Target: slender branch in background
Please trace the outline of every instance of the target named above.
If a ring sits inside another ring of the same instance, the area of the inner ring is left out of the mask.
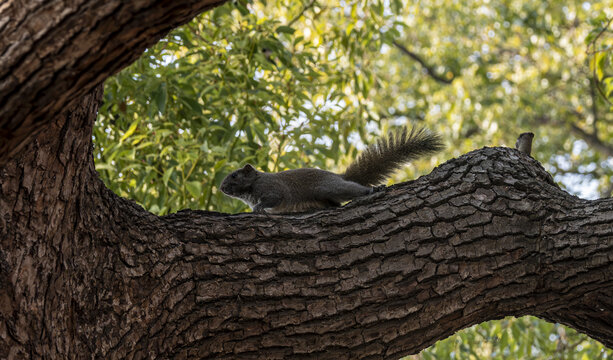
[[[586,53],[589,55],[593,55],[599,53],[603,52],[601,53],[609,52],[612,50],[608,48],[603,48],[605,49],[593,50],[589,51],[589,49]]]
[[[197,37],[203,42],[209,46],[213,45],[208,41],[201,35],[199,30],[190,23],[188,23],[187,26],[196,37]]]
[[[294,23],[302,17],[307,10],[311,8],[316,4],[316,0],[312,0],[310,3],[303,7],[303,8],[299,14],[290,21],[287,25],[287,26],[291,27]]]
[[[591,146],[597,150],[608,156],[613,157],[613,148],[609,145],[602,142],[596,134],[591,134],[582,129],[574,124],[570,124],[571,131],[574,135],[582,139]]]
[[[613,20],[613,17],[612,17],[608,19],[607,23],[603,28],[591,42],[590,44],[594,47],[593,51],[594,49],[595,51],[595,45],[598,40],[604,33],[608,28]],[[589,49],[589,46],[588,47]]]
[[[603,142],[598,136],[597,132],[589,133],[573,123],[570,123],[570,129],[572,134],[578,138],[586,142],[592,148],[606,156],[613,157],[613,146]],[[544,115],[534,119],[542,124],[557,124],[562,125],[565,123],[561,121],[554,121],[547,116]],[[612,196],[613,192],[613,183],[610,183],[608,186],[601,190],[600,195],[601,198],[608,198]],[[606,175],[605,173],[585,172],[581,171],[582,175],[590,175],[594,178],[601,178]],[[572,109],[571,113],[584,120],[585,116],[581,113]],[[578,169],[567,171],[558,169],[558,173],[575,173],[579,172]]]
[[[595,134],[589,133],[573,123],[569,121],[571,133],[577,137],[585,141],[585,142],[596,150],[604,154],[604,155],[613,157],[613,146],[605,143]],[[538,123],[543,124],[558,124],[563,127],[566,122],[554,120],[549,117],[545,115],[543,115],[536,118],[535,119]],[[571,113],[583,119],[585,116],[577,111],[571,110]]]
[[[435,80],[439,82],[447,84],[451,84],[455,77],[454,75],[449,79],[445,78],[442,76],[436,74],[433,68],[424,61],[420,56],[413,52],[409,50],[398,42],[394,40],[392,43],[396,48],[416,61],[426,70],[427,74]]]
[[[397,111],[392,114],[388,112],[384,113],[385,112],[379,112],[378,111],[377,116],[379,120],[385,120],[396,119],[400,117],[406,117],[407,119],[411,119],[411,121],[419,122],[423,122],[425,120],[423,115],[418,114],[414,111],[405,111],[401,112]]]

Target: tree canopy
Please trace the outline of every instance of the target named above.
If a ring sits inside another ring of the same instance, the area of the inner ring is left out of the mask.
[[[520,132],[529,131],[536,133],[534,155],[564,188],[585,197],[611,196],[613,167],[613,78],[611,72],[613,2],[453,1],[418,2],[305,0],[301,1],[235,1],[216,8],[175,30],[120,73],[105,82],[104,101],[94,133],[96,168],[108,187],[120,195],[133,199],[152,212],[165,215],[186,208],[232,212],[246,211],[245,205],[224,196],[217,188],[225,174],[248,162],[267,172],[307,166],[341,171],[363,146],[388,129],[409,123],[440,132],[448,145],[447,151],[406,168],[391,181],[402,181],[430,171],[436,164],[482,146],[512,145]],[[507,319],[477,325],[422,352],[418,357],[429,359],[451,354],[457,358],[609,358],[613,352],[573,330],[533,318]]]

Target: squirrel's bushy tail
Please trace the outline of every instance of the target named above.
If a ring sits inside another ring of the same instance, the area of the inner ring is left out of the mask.
[[[362,152],[354,162],[350,164],[343,176],[344,179],[358,183],[365,186],[371,186],[378,185],[386,179],[395,171],[411,160],[427,155],[432,154],[444,149],[444,145],[439,135],[426,130],[413,128],[409,130],[405,127],[380,139],[374,144],[370,145],[366,150]]]

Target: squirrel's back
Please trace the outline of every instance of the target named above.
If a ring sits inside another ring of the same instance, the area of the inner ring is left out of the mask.
[[[322,196],[322,189],[335,189],[345,182],[340,175],[324,170],[312,168],[300,168],[280,172],[263,174],[261,178],[256,182],[255,187],[260,192],[263,185],[267,193],[273,191],[283,194],[283,200],[269,213],[281,213],[300,212],[310,210],[339,206],[341,200],[328,196]]]
[[[426,130],[413,128],[409,130],[406,127],[394,133],[390,133],[385,137],[381,138],[362,152],[354,162],[350,164],[346,171],[342,176],[346,180],[352,181],[365,186],[374,186],[381,183],[404,164],[417,158],[435,153],[443,149],[444,145],[439,135]]]

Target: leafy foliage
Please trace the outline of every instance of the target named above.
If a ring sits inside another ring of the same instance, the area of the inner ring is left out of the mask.
[[[206,13],[168,35],[133,64],[105,82],[105,100],[94,133],[96,167],[107,186],[120,195],[132,198],[154,213],[165,214],[185,208],[237,212],[246,210],[244,203],[224,197],[217,187],[225,175],[248,162],[263,170],[274,171],[307,166],[342,171],[362,146],[390,128],[410,122],[440,132],[449,146],[440,156],[408,166],[394,181],[401,181],[429,171],[436,163],[485,145],[512,145],[520,132],[536,132],[534,154],[564,186],[584,197],[610,196],[613,191],[613,102],[611,14],[613,0],[536,2],[524,0],[402,2],[397,0],[353,0],[249,1],[237,0]],[[565,327],[528,317],[484,323],[466,330],[427,349],[414,358],[535,358],[597,359],[613,357],[611,351]]]
[[[600,344],[591,340],[586,336],[559,324],[552,324],[533,317],[523,317],[521,318],[508,318],[498,321],[492,321],[477,325],[462,331],[454,336],[439,342],[417,355],[406,357],[407,360],[430,360],[451,358],[461,360],[490,359],[494,360],[513,359],[533,359],[537,360],[554,359],[609,359],[613,356],[613,352]]]
[[[610,26],[613,21],[613,16],[607,19],[607,15],[603,12],[591,20],[592,29],[585,39],[588,49],[590,70],[592,71],[592,77],[595,81],[594,85],[609,106],[609,110],[613,110],[613,74],[607,73],[607,70],[610,69],[613,63],[613,38],[611,34]]]
[[[290,26],[302,18],[302,11],[313,7],[314,3],[287,8],[283,16],[293,16],[293,20],[282,22],[275,17],[265,18],[250,12],[243,3],[219,7],[177,30],[143,55],[139,60],[106,83],[104,105],[100,112],[100,125],[94,133],[97,146],[97,168],[114,191],[136,199],[152,212],[163,214],[184,208],[217,209],[234,212],[246,209],[242,203],[227,200],[216,188],[224,176],[245,162],[252,162],[265,171],[276,171],[308,165],[329,168],[340,159],[340,153],[355,157],[355,146],[349,140],[364,136],[366,120],[370,118],[367,107],[359,103],[368,93],[373,79],[368,70],[359,69],[354,60],[368,49],[372,52],[380,48],[381,40],[375,37],[374,22],[369,22],[370,30],[349,30],[342,24],[350,21],[339,9],[326,11],[335,19],[335,28],[329,29],[323,25],[297,30]],[[367,15],[373,19],[382,18],[378,9]]]

